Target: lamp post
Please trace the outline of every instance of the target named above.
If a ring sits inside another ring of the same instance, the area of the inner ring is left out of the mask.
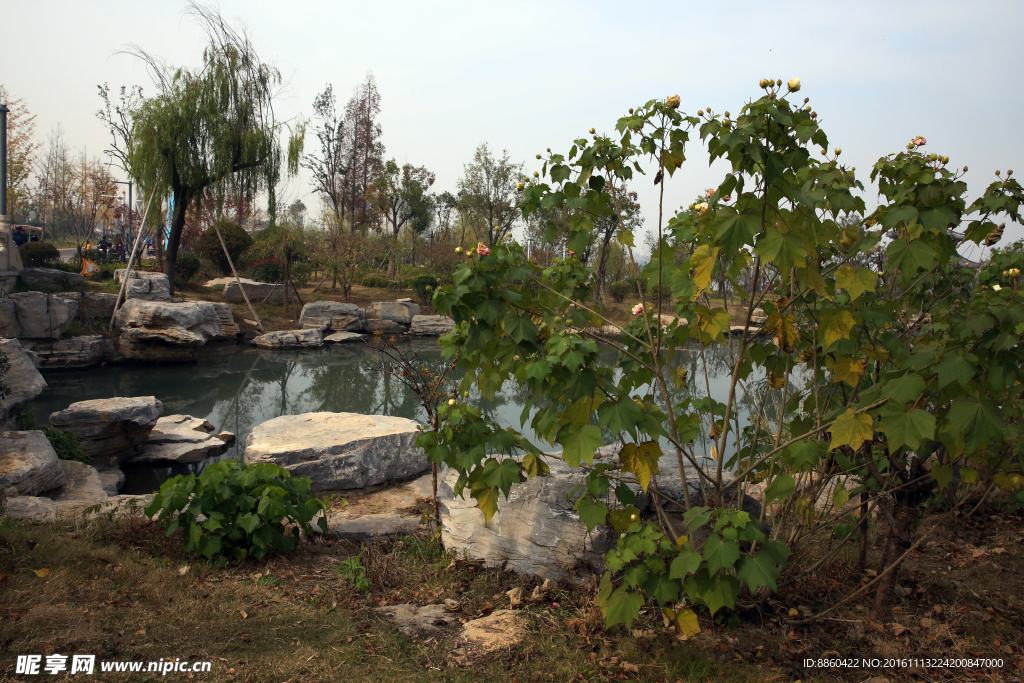
[[[132,197],[133,181],[115,181],[112,181],[118,184],[128,184],[128,200],[127,204],[128,210],[128,240],[131,241],[132,235]]]
[[[15,247],[12,240],[12,234],[13,218],[7,214],[7,116],[9,108],[0,102],[0,272],[9,277],[13,270],[15,275],[22,267],[20,253]]]

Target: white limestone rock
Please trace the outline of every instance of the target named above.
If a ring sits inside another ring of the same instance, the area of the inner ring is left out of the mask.
[[[149,435],[143,443],[139,454],[130,457],[125,461],[134,464],[148,464],[160,462],[171,462],[181,464],[197,463],[222,454],[226,451],[230,442],[234,440],[234,435],[227,433],[213,435],[214,426],[205,420],[186,415],[172,415],[159,418]]]
[[[25,340],[24,347],[30,349],[39,357],[41,367],[49,369],[56,368],[79,368],[88,367],[99,364],[103,359],[105,351],[104,337],[100,335],[83,335],[68,339],[50,340]]]
[[[404,302],[382,302],[372,303],[366,308],[365,315],[367,319],[377,319],[388,320],[405,325],[411,324],[413,317],[420,314],[420,308],[417,304],[406,301]]]
[[[20,328],[20,336],[26,338],[59,338],[66,332],[69,325],[78,313],[78,302],[75,298],[32,291],[13,294],[9,296],[14,304],[17,321]]]
[[[414,444],[420,430],[414,421],[397,417],[340,413],[318,412],[278,417],[258,425],[251,433],[246,441],[245,458],[246,463],[273,462],[287,468],[295,477],[309,477],[315,491],[361,488],[397,479],[404,479],[426,471],[429,467],[425,452]]]
[[[356,332],[362,329],[365,310],[353,304],[333,301],[318,301],[305,304],[302,310],[299,321],[301,328],[306,329],[313,329],[318,328],[337,332],[341,331]]]
[[[412,319],[409,333],[415,336],[442,336],[452,331],[455,326],[454,320],[448,317],[439,315],[416,315]]]
[[[243,281],[242,286],[251,303],[257,305],[264,302],[274,304],[282,304],[284,300],[284,287],[280,284],[267,283],[250,281]],[[244,303],[242,289],[236,281],[231,281],[226,284],[223,294],[225,301],[235,303]]]
[[[20,276],[28,286],[54,288],[60,290],[67,290],[84,284],[85,278],[82,274],[69,272],[51,268],[25,268],[20,272]]]
[[[315,329],[308,329],[284,331],[273,331],[256,337],[251,341],[255,345],[262,348],[293,348],[316,347],[323,346],[323,329],[317,328]]]
[[[141,446],[151,432],[163,410],[162,403],[152,396],[132,398],[122,397],[106,399],[97,399],[73,403],[69,407],[50,416],[50,425],[55,428],[74,433],[81,444],[86,455],[105,465],[117,464],[141,451]]]
[[[326,343],[342,343],[358,341],[365,339],[368,335],[352,332],[334,332],[334,333],[324,336],[322,340]]]
[[[41,430],[0,432],[0,490],[14,487],[21,496],[32,496],[62,486],[65,482],[65,473],[52,446]]]
[[[20,341],[16,339],[0,339],[0,354],[6,355],[10,364],[8,371],[4,375],[3,380],[10,388],[7,396],[0,401],[0,425],[4,424],[14,411],[40,394],[47,384],[38,370],[39,360],[35,353],[23,347]]]

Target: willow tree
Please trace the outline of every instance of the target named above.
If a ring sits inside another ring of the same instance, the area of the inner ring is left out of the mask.
[[[283,154],[279,136],[285,125],[274,118],[273,97],[282,80],[278,69],[262,62],[244,29],[234,30],[215,11],[192,4],[188,11],[206,31],[210,42],[204,53],[200,69],[169,69],[158,59],[135,46],[129,51],[144,60],[161,89],[159,94],[143,102],[133,115],[133,136],[128,159],[136,180],[146,191],[173,198],[173,211],[165,267],[173,292],[176,257],[189,206],[202,198],[205,189],[229,178],[246,189],[248,199],[265,190],[268,195],[268,211],[273,226],[276,215],[275,187],[279,179]],[[288,141],[288,173],[295,174],[304,131],[301,124]]]

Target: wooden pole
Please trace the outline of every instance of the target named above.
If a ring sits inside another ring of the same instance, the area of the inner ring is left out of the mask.
[[[254,309],[241,282],[234,265],[218,227],[215,221],[213,226],[218,237],[220,243],[231,268],[234,276],[245,301],[250,311],[255,318],[262,333],[266,333],[265,328],[260,318]]]
[[[120,305],[121,299],[125,294],[128,280],[129,280],[133,261],[137,252],[140,241],[145,231],[146,220],[156,194],[155,190],[152,191],[143,217],[142,224],[139,229],[131,254],[126,266],[125,275],[122,282],[110,321],[108,329],[112,331],[117,311]],[[163,166],[160,173],[162,174]]]

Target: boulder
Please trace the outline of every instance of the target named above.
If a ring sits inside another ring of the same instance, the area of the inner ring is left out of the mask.
[[[85,335],[59,340],[25,340],[25,347],[35,352],[40,361],[40,366],[47,369],[58,368],[76,368],[87,367],[99,364],[103,360],[105,348],[103,335]]]
[[[543,477],[536,477],[512,487],[508,499],[499,495],[498,510],[486,525],[483,514],[466,490],[463,497],[455,497],[453,490],[459,476],[456,471],[449,471],[439,484],[438,493],[442,527],[442,541],[449,551],[483,561],[490,566],[504,566],[523,574],[541,576],[555,581],[575,578],[575,570],[603,566],[604,556],[613,543],[606,527],[597,527],[590,535],[566,498],[585,482],[586,473],[579,469],[573,469],[560,460],[549,459],[550,475]]]
[[[13,300],[9,298],[2,298],[0,301],[0,338],[16,338],[21,336],[21,328],[17,318],[15,304]]]
[[[347,504],[329,511],[327,517],[328,533],[336,538],[370,542],[379,537],[412,535],[422,524],[423,510],[432,510],[432,476],[429,472],[419,477],[400,484],[366,492],[352,492],[346,495]]]
[[[55,295],[33,291],[13,294],[9,297],[14,303],[16,315],[21,337],[30,338],[59,338],[66,332],[69,325],[78,313],[78,303],[76,298]]]
[[[195,356],[195,347],[202,346],[209,340],[234,339],[239,332],[229,305],[222,303],[189,301],[176,303],[145,301],[136,299],[127,301],[117,312],[116,322],[121,331],[120,346],[125,358],[141,360],[192,360]]]
[[[377,332],[381,332],[385,334],[404,334],[407,330],[407,326],[390,320],[380,319],[368,319],[364,321],[364,330],[369,333]]]
[[[255,305],[262,303],[282,304],[284,300],[284,287],[280,284],[257,282],[247,282],[243,281],[242,286],[251,303]],[[244,302],[242,291],[237,281],[231,281],[226,284],[223,294],[225,301],[236,303]]]
[[[150,277],[141,278],[135,277],[136,271],[132,272],[133,277],[129,279],[125,291],[125,299],[130,300],[157,301],[170,301],[170,283],[168,277],[161,273],[149,273]]]
[[[65,474],[65,483],[47,496],[58,502],[67,501],[78,501],[96,503],[105,501],[109,496],[97,469],[91,465],[75,461],[65,460],[58,460]]]
[[[25,268],[19,274],[22,279],[29,287],[39,287],[52,288],[59,291],[65,291],[84,284],[85,278],[82,274],[68,272],[51,268]]]
[[[441,336],[448,333],[454,329],[455,325],[454,320],[448,317],[439,315],[416,315],[412,319],[409,333],[415,336]]]
[[[412,321],[412,318],[420,313],[420,308],[417,304],[410,302],[379,302],[372,303],[366,308],[365,315],[366,319],[375,319],[388,320],[405,325],[409,325]]]
[[[65,473],[52,446],[43,432],[38,430],[20,431],[0,432],[0,490],[15,487],[19,495],[32,496],[59,487],[65,483]]]
[[[365,339],[367,335],[353,332],[334,332],[334,333],[324,336],[322,340],[326,343],[341,343],[357,341]]]
[[[118,295],[107,293],[84,292],[79,295],[79,309],[78,314],[81,319],[95,318],[101,318],[109,321],[113,315],[115,305]]]
[[[122,397],[106,399],[97,399],[73,403],[69,407],[50,416],[50,425],[55,428],[74,433],[81,444],[86,455],[105,465],[113,465],[141,452],[141,446],[157,422],[163,409],[162,403],[152,396],[132,398]]]
[[[126,462],[133,464],[147,464],[159,462],[171,462],[181,464],[196,463],[223,454],[234,437],[231,433],[224,433],[225,439],[218,435],[211,435],[215,427],[207,421],[185,415],[172,415],[159,418],[141,447],[141,452],[128,458]]]
[[[144,271],[133,268],[131,272],[131,279],[157,279],[162,278],[166,279],[166,275],[164,273],[155,271]],[[127,269],[121,268],[114,271],[114,282],[121,283],[125,276]]]
[[[47,384],[38,370],[39,360],[35,353],[23,348],[19,340],[15,339],[0,339],[0,354],[5,355],[10,365],[2,380],[10,389],[6,396],[0,400],[0,425],[4,424],[15,410],[40,394]]]
[[[245,459],[247,463],[273,462],[287,468],[293,476],[310,478],[313,491],[362,488],[391,480],[407,478],[426,471],[429,467],[425,452],[414,444],[420,429],[414,421],[397,417],[340,413],[319,412],[278,417],[258,425],[246,440]]]
[[[126,476],[122,470],[116,467],[109,467],[107,468],[97,468],[97,469],[103,488],[109,496],[115,496],[118,494],[126,480]]]
[[[317,328],[335,331],[349,331],[354,332],[362,329],[365,310],[352,304],[332,301],[319,301],[305,304],[302,310],[299,321],[301,328],[306,329],[312,329]]]
[[[32,522],[46,522],[64,518],[80,518],[85,510],[95,508],[95,514],[106,514],[114,507],[129,513],[133,508],[139,512],[151,501],[152,495],[137,496],[125,495],[109,495],[103,475],[92,466],[74,461],[60,460],[60,465],[65,474],[65,483],[45,496],[21,496],[8,499],[5,503],[5,510],[12,518]]]
[[[318,328],[314,329],[308,329],[284,331],[273,331],[256,337],[251,341],[255,345],[262,348],[289,348],[318,347],[323,345],[323,329]]]

